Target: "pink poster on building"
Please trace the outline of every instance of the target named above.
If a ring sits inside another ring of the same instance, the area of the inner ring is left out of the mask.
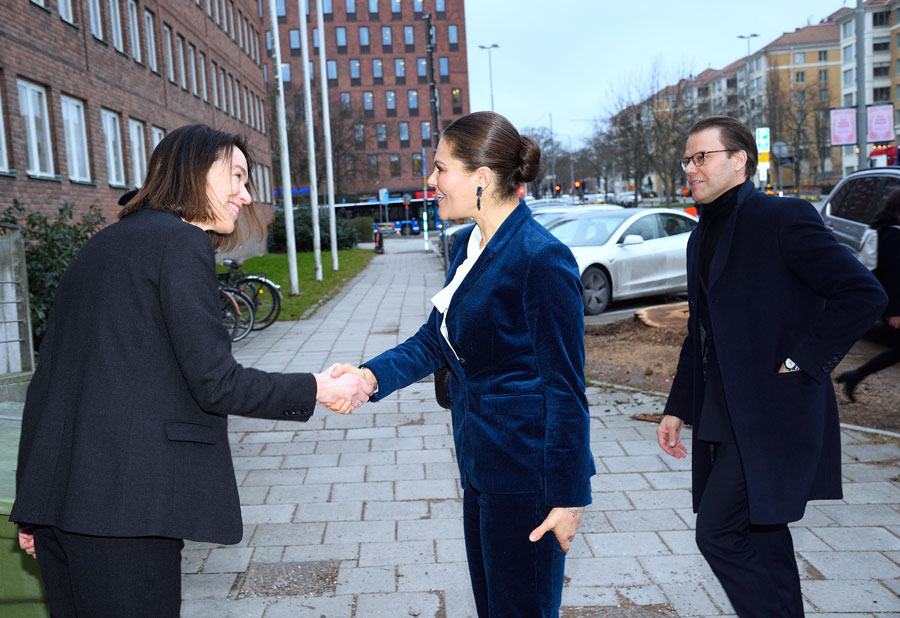
[[[875,105],[867,107],[867,143],[874,143],[893,142],[895,138],[894,132],[893,113],[893,104],[886,104],[884,105]]]
[[[856,135],[856,112],[855,108],[840,108],[830,110],[831,140],[831,146],[855,145],[857,140]]]

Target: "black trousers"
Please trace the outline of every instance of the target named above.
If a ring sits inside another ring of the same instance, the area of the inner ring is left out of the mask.
[[[470,575],[479,618],[558,618],[561,601],[565,556],[553,532],[547,532],[538,542],[529,541],[529,533],[543,521],[551,509],[543,503],[542,494],[484,494],[470,487],[464,491],[464,534]]]
[[[739,618],[800,618],[804,616],[798,571],[788,524],[760,526],[751,524],[745,479],[736,443],[698,443],[694,448],[709,448],[714,459],[711,473],[702,495],[697,515],[696,532],[697,545],[723,587]]]
[[[124,538],[91,536],[65,532],[53,527],[35,528],[35,549],[52,618],[179,618],[181,595],[181,578],[180,569],[182,540],[157,537]]]

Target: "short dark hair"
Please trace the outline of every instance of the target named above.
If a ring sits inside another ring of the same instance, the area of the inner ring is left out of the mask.
[[[874,221],[875,222],[879,221],[880,216],[883,211],[892,215],[900,222],[900,189],[893,189],[886,197],[884,206],[877,214]]]
[[[145,207],[172,211],[189,223],[211,222],[216,215],[207,191],[207,174],[216,161],[223,158],[230,162],[234,147],[239,148],[247,158],[248,190],[253,196],[255,192],[252,183],[253,163],[245,137],[216,130],[206,125],[197,124],[180,127],[170,132],[156,147],[151,156],[144,184],[128,202],[119,214],[121,219]],[[253,202],[244,207],[232,233],[228,235],[207,231],[215,249],[230,250],[240,245],[252,235],[262,236],[264,225]]]
[[[718,129],[723,146],[727,149],[736,151],[741,150],[745,151],[747,158],[745,169],[746,178],[750,178],[755,175],[758,163],[758,152],[754,135],[746,125],[733,117],[722,115],[715,115],[706,117],[696,122],[689,131],[689,135],[693,135],[702,131],[713,128]],[[728,153],[729,159],[732,153]]]
[[[541,147],[530,137],[520,135],[511,122],[501,115],[494,112],[483,111],[469,114],[456,120],[443,131],[441,139],[446,141],[453,156],[461,161],[464,169],[470,173],[481,167],[488,167],[493,174],[498,195],[502,200],[516,196],[520,186],[537,178],[540,170]]]

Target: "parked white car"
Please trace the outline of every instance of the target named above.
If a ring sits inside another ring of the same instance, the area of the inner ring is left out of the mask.
[[[679,210],[667,209],[624,208],[615,210],[589,210],[582,212],[575,211],[549,225],[548,230],[571,249],[577,261],[584,287],[583,301],[585,314],[595,315],[603,312],[612,301],[644,296],[681,293],[687,290],[686,269],[686,248],[690,232],[697,226],[697,219]]]

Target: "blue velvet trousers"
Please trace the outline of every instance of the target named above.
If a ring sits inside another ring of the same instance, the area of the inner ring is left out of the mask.
[[[536,544],[529,540],[529,533],[543,521],[551,509],[543,503],[542,494],[484,494],[470,487],[464,493],[464,531],[469,570],[479,618],[558,618],[562,592],[565,556],[554,534],[548,531]]]

